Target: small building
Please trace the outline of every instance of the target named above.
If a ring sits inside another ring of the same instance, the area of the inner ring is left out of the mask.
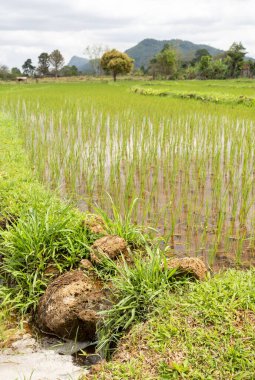
[[[26,77],[16,77],[16,81],[20,83],[21,82],[25,82],[26,83],[28,78]]]

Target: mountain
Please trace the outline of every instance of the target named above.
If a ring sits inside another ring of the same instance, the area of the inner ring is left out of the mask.
[[[85,58],[76,56],[73,56],[70,60],[68,64],[68,66],[76,66],[78,70],[82,72],[86,72],[89,71],[90,65],[89,60]]]
[[[135,66],[138,68],[142,66],[147,67],[150,61],[155,55],[161,51],[165,44],[168,44],[179,52],[180,58],[185,61],[188,61],[194,58],[195,50],[202,49],[207,49],[209,53],[213,56],[223,53],[223,51],[207,45],[201,44],[195,44],[189,41],[184,41],[179,39],[165,40],[161,41],[153,39],[144,39],[135,46],[125,51],[131,58],[135,59]]]

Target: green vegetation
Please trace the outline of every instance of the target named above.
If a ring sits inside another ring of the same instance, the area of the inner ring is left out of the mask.
[[[21,141],[17,135],[17,129],[11,121],[2,116],[0,121],[1,139],[1,147],[0,212],[1,222],[6,221],[8,228],[0,231],[0,250],[2,258],[0,272],[1,285],[0,290],[2,305],[16,311],[23,313],[35,308],[39,297],[45,289],[52,275],[62,272],[76,266],[81,259],[89,256],[89,246],[96,237],[91,235],[82,225],[83,215],[53,194],[42,187],[31,173],[31,169],[21,145]]]
[[[254,230],[254,139],[254,82],[247,80],[234,81],[216,81],[138,82],[102,83],[44,84],[23,86],[5,85],[0,88],[0,108],[16,120],[26,150],[40,180],[52,188],[70,196],[84,209],[92,211],[95,203],[108,214],[112,216],[112,205],[106,192],[110,194],[122,218],[134,198],[139,198],[131,219],[132,223],[156,228],[175,253],[176,249],[184,254],[201,255],[212,264],[226,254],[232,253],[227,259],[246,265],[252,257],[255,243]],[[144,96],[131,92],[135,86],[149,92],[153,91],[174,94],[168,97]]]
[[[161,293],[172,288],[179,283],[173,277],[177,269],[168,270],[167,266],[165,252],[160,252],[160,250],[147,247],[146,254],[137,252],[130,257],[131,265],[123,258],[122,262],[117,264],[111,261],[104,261],[104,267],[111,271],[111,278],[115,303],[110,310],[102,313],[104,320],[99,332],[99,342],[98,349],[103,351],[105,357],[110,357],[112,349],[116,348],[118,342],[132,324],[146,320],[148,312],[153,309],[156,300]]]
[[[4,227],[0,234],[0,296],[2,303],[0,318],[0,337],[6,339],[5,315],[17,313],[24,318],[27,312],[33,311],[52,276],[77,267],[82,258],[89,258],[91,245],[98,236],[90,232],[83,222],[85,215],[72,205],[77,204],[80,209],[96,213],[102,217],[107,232],[121,236],[127,240],[133,253],[117,262],[103,260],[95,270],[101,278],[112,281],[111,288],[115,303],[104,315],[99,335],[99,349],[109,353],[121,338],[112,362],[103,364],[95,379],[253,379],[255,367],[253,356],[255,345],[254,322],[255,314],[254,299],[255,273],[253,269],[245,271],[229,270],[201,283],[177,280],[174,270],[168,270],[166,263],[167,257],[177,253],[202,256],[206,262],[219,268],[222,264],[246,266],[253,264],[255,246],[254,191],[255,172],[254,161],[255,136],[254,131],[254,82],[247,80],[218,81],[134,82],[124,81],[116,83],[106,81],[89,83],[43,83],[36,85],[0,85],[1,134],[0,163],[0,225]],[[149,235],[143,233],[145,227],[157,234],[158,239],[150,242]],[[170,96],[140,96],[142,92]],[[73,203],[67,202],[64,198],[71,198]]]
[[[102,68],[105,72],[113,74],[112,75],[115,82],[118,74],[129,74],[133,66],[133,60],[126,54],[125,54],[114,49],[110,51],[106,51],[103,55],[100,62]]]
[[[137,44],[137,45],[127,50],[126,53],[135,60],[135,64],[139,69],[142,65],[147,68],[149,65],[150,60],[154,58],[164,47],[164,45],[168,44],[175,50],[179,52],[182,60],[185,61],[189,61],[193,59],[197,50],[205,49],[213,56],[218,55],[224,51],[211,47],[207,45],[203,45],[195,44],[189,41],[175,40],[165,40],[161,41],[153,39],[145,39]]]
[[[176,51],[172,49],[170,45],[166,44],[163,48],[161,52],[156,55],[151,61],[149,67],[149,73],[153,75],[153,79],[155,79],[158,74],[159,74],[168,79],[175,79],[177,74],[177,56]]]
[[[246,51],[242,44],[234,42],[229,49],[229,50],[213,57],[207,49],[203,48],[196,51],[193,59],[189,59],[185,60],[180,56],[180,52],[174,48],[173,44],[165,44],[162,50],[150,60],[148,67],[143,72],[153,75],[153,79],[159,78],[172,79],[178,78],[181,79],[220,79],[244,77],[253,78],[255,71],[255,63],[250,59],[245,61]]]
[[[154,309],[150,314],[146,314],[148,322],[137,324],[121,342],[112,362],[102,365],[99,371],[88,379],[130,379],[135,380],[172,379],[207,380],[228,379],[254,379],[255,367],[254,353],[255,345],[255,332],[254,328],[255,308],[254,288],[255,284],[255,270],[245,272],[229,270],[201,283],[188,283],[184,286],[179,286],[172,292],[160,292]]]

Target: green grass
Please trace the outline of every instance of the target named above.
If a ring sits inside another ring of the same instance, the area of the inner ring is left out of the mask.
[[[190,283],[183,287],[179,287],[173,292],[164,292],[160,294],[154,309],[151,313],[146,313],[147,322],[137,324],[121,342],[116,353],[113,361],[102,365],[99,371],[89,378],[94,379],[130,379],[134,380],[171,379],[207,380],[234,379],[242,379],[251,380],[255,378],[255,362],[254,358],[255,340],[255,331],[254,327],[255,315],[255,274],[254,269],[246,272],[229,270],[201,283]]]
[[[162,228],[163,222],[166,242],[175,243],[175,235],[185,230],[185,251],[194,254],[206,251],[213,261],[223,245],[226,250],[231,248],[229,238],[237,242],[236,255],[238,261],[242,262],[243,246],[249,244],[249,249],[254,249],[254,217],[253,213],[254,189],[254,109],[239,105],[204,103],[195,100],[142,97],[129,91],[134,83],[127,82],[114,85],[104,83],[13,86],[0,86],[0,104],[5,113],[0,119],[1,146],[0,165],[0,216],[10,220],[7,230],[1,231],[0,251],[3,258],[0,267],[1,282],[0,289],[1,306],[0,323],[0,336],[5,340],[8,334],[5,317],[13,311],[23,314],[34,309],[49,280],[46,270],[53,266],[60,273],[77,266],[81,258],[89,256],[89,247],[96,237],[87,230],[82,222],[84,215],[59,196],[72,195],[75,201],[85,202],[91,210],[96,202],[98,213],[103,217],[108,231],[125,237],[131,246],[138,247],[145,244],[148,238],[139,226],[139,220]],[[125,260],[115,263],[108,261],[98,266],[97,272],[102,278],[111,279],[115,302],[110,310],[105,313],[100,332],[99,349],[111,349],[121,339],[112,363],[104,363],[94,379],[254,379],[255,365],[253,352],[255,348],[254,320],[255,316],[254,297],[255,276],[254,269],[245,272],[229,270],[201,283],[175,283],[173,273],[164,265],[165,253],[152,246],[146,252],[133,252],[130,266]],[[253,82],[212,82],[229,93],[240,91],[249,92],[248,86],[253,86]],[[188,81],[183,86],[207,86]],[[199,241],[197,247],[191,244],[194,238]],[[37,180],[37,176],[45,183],[46,188]],[[105,196],[107,190],[111,196]]]
[[[112,275],[110,279],[112,292],[113,304],[111,309],[105,312],[102,312],[103,320],[98,332],[99,336],[98,350],[103,353],[103,357],[110,357],[112,352],[117,345],[120,338],[126,333],[130,326],[141,321],[145,320],[148,312],[153,309],[156,300],[162,292],[182,284],[185,280],[178,282],[174,276],[176,269],[168,270],[165,258],[165,253],[156,248],[151,248],[147,247],[146,252],[138,253],[138,252],[130,254],[131,263],[123,258],[116,265],[113,261],[103,263],[104,267],[110,267]]]

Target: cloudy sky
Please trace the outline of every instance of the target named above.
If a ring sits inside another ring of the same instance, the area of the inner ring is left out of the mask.
[[[87,45],[100,44],[125,50],[145,38],[166,39],[178,38],[198,43],[205,43],[221,49],[227,49],[233,41],[242,41],[250,56],[255,57],[255,0],[134,0],[123,1],[111,0],[0,0],[0,64],[5,64],[10,67],[22,65],[26,58],[32,58],[36,65],[38,55],[44,51],[50,52],[58,47],[64,56],[67,64],[72,55],[82,56]]]

